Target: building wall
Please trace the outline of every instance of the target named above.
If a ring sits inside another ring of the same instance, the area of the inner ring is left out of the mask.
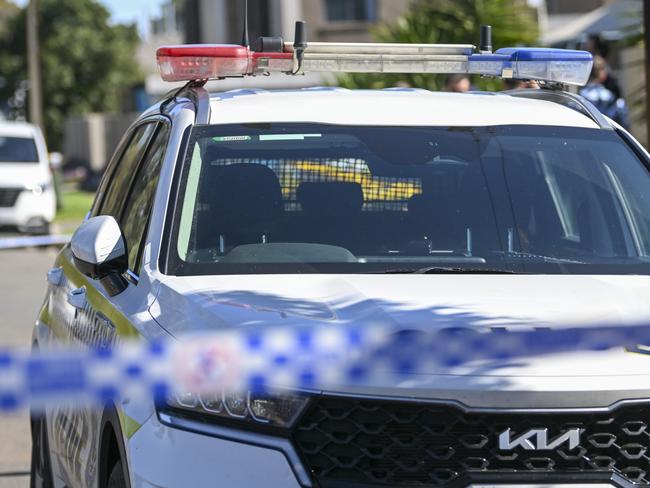
[[[64,133],[63,152],[65,156],[65,162],[84,165],[94,172],[102,171],[112,156],[119,142],[128,128],[136,118],[138,114],[100,114],[93,113],[84,115],[67,117],[64,124]]]
[[[310,27],[310,38],[316,41],[329,42],[335,41],[346,42],[372,42],[373,38],[369,30],[376,23],[387,23],[394,22],[409,6],[412,0],[376,0],[376,22],[362,21],[329,21],[327,17],[325,0],[302,0],[304,17]]]
[[[546,0],[547,10],[550,15],[560,14],[583,13],[589,12],[610,3],[614,3],[620,0]]]
[[[630,111],[631,131],[636,138],[647,147],[649,147],[650,141],[647,140],[647,115],[648,108],[645,102],[645,88],[646,84],[645,75],[645,55],[642,47],[625,48],[621,52],[621,68],[619,76],[619,80],[624,96],[628,103]]]
[[[198,40],[199,43],[224,43],[235,42],[231,35],[234,33],[233,19],[229,15],[227,0],[209,0],[211,1],[199,0],[196,13],[199,17],[198,22],[200,26],[200,36]]]
[[[186,42],[197,43],[240,43],[242,39],[244,20],[244,3],[240,0],[186,0],[184,13],[186,30],[185,34]],[[249,32],[251,41],[262,35],[280,35],[282,31],[282,12],[289,9],[290,2],[283,0],[249,0]]]
[[[411,0],[380,0],[379,5],[380,21],[383,22],[391,23],[397,20],[408,8],[411,3]]]
[[[294,35],[296,20],[304,20],[304,15],[303,0],[271,0],[271,11],[272,21],[278,28],[282,36],[286,39],[293,39]]]
[[[316,41],[371,42],[372,38],[369,30],[375,23],[394,22],[408,7],[412,0],[368,0],[375,3],[376,20],[372,21],[328,21],[326,10],[326,0],[249,0],[249,21],[251,40],[263,35],[281,35],[290,41],[294,36],[294,24],[296,20],[306,20],[309,26],[309,40]],[[228,43],[241,43],[243,20],[243,2],[239,0],[187,0],[185,14],[186,38],[188,42]]]

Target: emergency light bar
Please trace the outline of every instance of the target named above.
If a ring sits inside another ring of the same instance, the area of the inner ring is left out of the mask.
[[[182,45],[160,47],[157,52],[158,65],[164,81],[184,81],[203,80],[282,73],[293,75],[309,72],[462,74],[471,74],[574,85],[583,85],[587,83],[593,64],[592,54],[583,51],[537,48],[512,48],[500,49],[493,53],[485,49],[483,40],[478,54],[474,45],[412,44],[337,43],[307,43],[304,37],[304,24],[300,26],[295,43],[287,43],[278,38],[261,38],[257,43],[260,49],[252,50],[249,46],[233,45]]]

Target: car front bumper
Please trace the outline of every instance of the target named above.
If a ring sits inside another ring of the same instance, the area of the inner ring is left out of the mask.
[[[151,416],[126,444],[133,487],[229,486],[246,487],[260,486],[317,488],[373,486],[391,488],[413,484],[445,488],[532,487],[585,488],[631,488],[637,485],[634,476],[643,471],[637,481],[644,485],[649,459],[630,448],[643,445],[650,430],[650,400],[619,401],[610,408],[593,409],[545,410],[467,411],[447,402],[437,402],[316,395],[288,437],[279,437],[229,427],[163,411]],[[520,447],[501,449],[496,441],[504,428],[512,428],[514,438],[532,429],[548,429],[551,441],[575,426],[580,426],[581,439],[577,449],[562,441],[555,447],[526,450]],[[448,478],[440,477],[442,470],[453,474]],[[351,438],[342,442],[339,433],[344,433]],[[374,473],[389,470],[383,479]],[[448,458],[442,453],[443,447],[451,452]],[[351,466],[346,457],[356,460]],[[416,466],[408,465],[416,457]],[[383,453],[374,452],[379,445]],[[612,464],[600,466],[606,460]]]
[[[50,223],[54,220],[56,212],[56,198],[53,188],[48,188],[42,193],[37,193],[27,190],[21,191],[14,205],[9,207],[0,207],[0,225],[4,225],[24,227],[30,225],[30,223],[39,220],[43,223]]]
[[[288,440],[237,432],[219,427],[168,417],[161,414],[160,418],[154,415],[142,425],[128,442],[128,461],[132,488],[238,487],[243,488],[264,486],[282,488],[297,488],[310,485],[309,477],[300,468],[297,457]]]

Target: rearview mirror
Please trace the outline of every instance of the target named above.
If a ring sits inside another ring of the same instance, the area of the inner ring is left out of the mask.
[[[85,275],[96,280],[100,280],[112,295],[120,293],[126,286],[126,282],[122,275],[128,268],[128,257],[124,237],[117,221],[111,216],[99,216],[88,219],[78,228],[71,240],[71,250],[76,267]]]

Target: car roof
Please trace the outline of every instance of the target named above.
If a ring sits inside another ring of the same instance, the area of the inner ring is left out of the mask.
[[[37,127],[33,125],[25,122],[5,121],[0,121],[0,136],[15,137],[24,137],[33,138],[38,132]]]
[[[435,92],[418,89],[352,90],[330,87],[293,90],[273,91],[244,89],[211,94],[211,124],[290,122],[302,122],[349,125],[439,126],[460,127],[508,125],[539,125],[590,128],[599,128],[598,124],[588,116],[560,104],[548,101],[513,97],[503,93],[474,92],[461,94],[457,93]]]

